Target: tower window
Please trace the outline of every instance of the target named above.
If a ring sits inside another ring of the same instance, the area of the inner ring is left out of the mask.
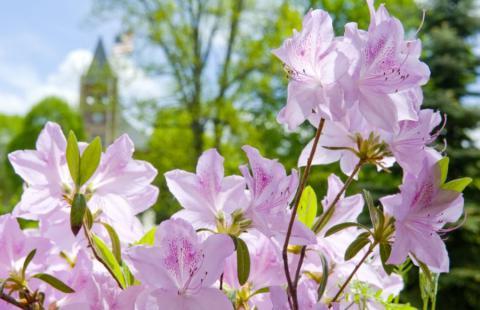
[[[105,118],[103,113],[99,112],[96,112],[92,114],[92,122],[95,124],[99,124],[104,122]]]
[[[93,105],[95,102],[95,98],[92,96],[87,96],[86,99],[86,103],[89,105]]]

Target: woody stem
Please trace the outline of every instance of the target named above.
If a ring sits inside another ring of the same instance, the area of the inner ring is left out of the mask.
[[[337,301],[341,294],[349,283],[358,270],[368,257],[373,251],[373,250],[377,244],[375,241],[369,248],[368,250],[355,267],[352,272],[344,283],[339,290],[332,300],[331,303],[333,303]]]
[[[321,118],[319,125],[317,129],[310,154],[307,161],[307,164],[294,200],[294,205],[288,226],[282,253],[285,274],[287,279],[289,295],[291,299],[291,306],[293,310],[298,310],[298,302],[296,288],[292,279],[290,275],[288,263],[288,246],[292,231],[300,200],[301,195],[308,179],[314,155],[321,135],[325,124],[325,119]]]
[[[337,194],[334,199],[330,204],[327,210],[331,208],[335,208],[337,203],[350,185],[356,175],[363,165],[363,161],[361,159],[355,167],[353,171],[350,175],[346,181],[343,186]],[[306,246],[303,246],[300,253],[299,263],[298,264],[294,283],[296,288],[299,280],[301,267],[303,263],[306,253]],[[322,216],[316,221],[312,229],[317,235],[319,228],[325,220],[326,212],[324,212]]]

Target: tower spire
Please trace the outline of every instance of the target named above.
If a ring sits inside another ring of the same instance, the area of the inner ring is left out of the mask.
[[[101,36],[97,42],[92,61],[88,69],[82,77],[80,91],[80,110],[83,116],[88,137],[90,139],[96,136],[100,136],[105,143],[111,143],[115,137],[119,123],[117,78],[109,63]]]

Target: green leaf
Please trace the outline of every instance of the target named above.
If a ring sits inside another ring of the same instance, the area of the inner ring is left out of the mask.
[[[269,291],[269,287],[265,287],[257,290],[249,296],[250,298],[254,296],[254,295],[268,293]]]
[[[91,212],[87,207],[85,215],[85,222],[89,231],[93,226],[93,222],[94,222],[92,213]]]
[[[352,227],[357,227],[369,231],[369,228],[366,226],[362,224],[354,222],[344,222],[346,223],[341,223],[333,226],[325,233],[325,237],[327,237],[340,231],[347,228]]]
[[[465,178],[461,178],[450,181],[449,182],[442,185],[442,189],[446,190],[450,190],[455,191],[461,193],[472,181],[472,179],[468,177],[463,177]]]
[[[21,218],[17,218],[17,222],[18,222],[20,227],[22,230],[29,229],[38,229],[39,227],[39,222],[34,220],[29,220]]]
[[[25,278],[25,274],[28,267],[28,266],[34,257],[36,253],[36,249],[34,249],[28,254],[24,261],[22,269],[22,276],[23,280]]]
[[[370,241],[368,237],[362,233],[350,244],[346,250],[344,258],[347,261],[351,259],[357,255],[360,250],[364,248],[367,244],[370,244]]]
[[[96,137],[86,148],[83,153],[81,157],[80,164],[80,175],[79,186],[85,184],[95,172],[100,162],[102,147],[101,141],[99,137]]]
[[[64,293],[74,293],[75,291],[63,282],[57,278],[48,274],[42,273],[38,273],[32,277],[37,278],[45,282],[53,287],[58,290]]]
[[[432,274],[428,267],[422,262],[417,260],[420,267],[419,277],[419,281],[422,300],[423,301],[424,309],[428,308],[428,304],[431,303],[431,309],[435,309],[436,297],[438,288],[438,284],[439,274],[433,273]]]
[[[432,274],[430,270],[426,264],[419,260],[414,256],[416,261],[417,262],[419,266],[421,271],[425,274],[426,278],[430,281],[432,278]]]
[[[314,222],[317,212],[317,198],[315,192],[311,186],[307,186],[303,191],[301,195],[298,211],[298,220],[304,224],[308,227],[311,228]]]
[[[247,245],[242,239],[232,236],[231,236],[234,241],[236,249],[237,267],[237,275],[240,286],[246,283],[249,277],[250,269],[250,257]]]
[[[121,267],[122,267],[122,269],[125,281],[127,287],[131,286],[136,285],[136,281],[137,282],[129,268],[128,265],[127,266],[123,260]]]
[[[448,157],[445,157],[443,158],[437,162],[438,167],[439,165],[440,171],[440,179],[441,183],[439,184],[444,184],[447,178],[448,173],[449,159]]]
[[[107,264],[106,265],[117,280],[121,284],[122,288],[126,287],[124,276],[120,265],[113,254],[105,243],[100,238],[93,234],[92,235],[92,240],[95,251],[103,263]]]
[[[123,263],[122,262],[121,253],[121,246],[118,234],[116,232],[113,227],[106,223],[101,222],[106,229],[109,235],[112,245],[112,252],[114,255],[119,264]]]
[[[80,177],[80,154],[78,146],[78,142],[74,133],[71,130],[68,137],[66,153],[66,158],[71,177],[74,182],[76,186],[80,186],[79,181],[80,183],[79,175]]]
[[[320,301],[324,293],[327,286],[328,280],[328,273],[329,275],[328,268],[328,264],[326,259],[324,255],[319,253],[322,264],[322,276],[321,281],[319,284],[318,291],[317,289],[318,294],[317,297],[317,301]]]
[[[386,273],[389,275],[392,273],[395,267],[394,265],[387,264],[386,262],[390,256],[391,252],[391,245],[388,243],[380,243],[380,254],[382,265]]]
[[[336,207],[332,206],[331,207],[327,209],[327,211],[322,214],[317,220],[314,225],[313,228],[314,233],[317,234],[323,229],[330,220],[334,213],[335,208]]]
[[[134,245],[146,245],[153,246],[153,245],[155,241],[156,226],[152,228],[141,238],[141,239],[134,243]]]
[[[76,236],[80,230],[82,226],[83,220],[87,207],[85,198],[83,194],[79,194],[77,193],[74,197],[71,209],[70,216],[70,223],[71,229],[74,235]]]

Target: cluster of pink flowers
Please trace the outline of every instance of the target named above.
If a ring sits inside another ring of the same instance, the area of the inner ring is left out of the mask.
[[[448,162],[432,145],[441,129],[442,118],[439,112],[422,108],[422,87],[429,79],[429,68],[419,60],[422,45],[418,39],[406,39],[401,22],[390,15],[383,5],[374,10],[373,0],[368,0],[371,18],[368,30],[359,30],[356,23],[347,23],[343,37],[335,37],[330,15],[322,10],[312,10],[304,18],[303,27],[273,53],[283,61],[290,78],[287,103],[278,116],[278,121],[293,131],[307,119],[317,130],[316,138],[306,146],[299,158],[299,167],[307,166],[303,177],[295,169],[288,173],[279,161],[265,158],[252,146],[243,146],[248,164],[240,166],[238,175],[224,176],[224,158],[214,149],[206,150],[199,159],[195,173],[175,169],[165,174],[167,186],[183,209],[148,232],[135,216],[151,207],[157,199],[158,189],[151,184],[158,173],[149,163],[133,159],[134,145],[127,135],[121,136],[103,152],[96,143],[78,143],[72,133],[67,140],[58,125],[48,122],[37,140],[36,150],[17,151],[9,155],[10,162],[25,183],[21,200],[11,214],[0,216],[0,310],[31,306],[35,309],[260,309],[383,309],[402,291],[403,280],[398,267],[410,260],[425,272],[440,273],[449,271],[448,253],[441,236],[449,230],[446,224],[458,222],[463,213],[463,190],[471,180],[465,178],[446,182]],[[375,206],[368,193],[346,196],[345,191],[364,165],[372,164],[385,171],[397,161],[405,173],[399,193],[380,198],[380,207]],[[318,203],[312,187],[305,187],[310,166],[337,162],[347,177],[346,181],[333,174],[328,176],[328,194]],[[38,222],[38,228],[19,229],[18,217]],[[359,216],[366,209],[370,214],[372,225],[358,223]]]

